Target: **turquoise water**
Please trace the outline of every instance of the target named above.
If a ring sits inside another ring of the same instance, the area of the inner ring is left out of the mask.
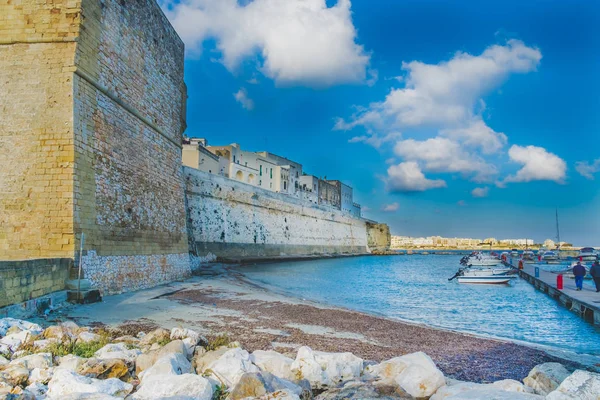
[[[277,263],[243,267],[239,270],[251,280],[297,297],[393,318],[402,319],[433,326],[545,345],[564,350],[590,354],[600,355],[600,331],[563,307],[519,278],[510,285],[467,285],[447,281],[458,269],[460,256],[452,255],[361,257]]]

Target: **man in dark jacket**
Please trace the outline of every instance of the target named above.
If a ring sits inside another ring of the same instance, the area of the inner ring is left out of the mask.
[[[573,268],[573,273],[575,277],[576,289],[578,291],[582,291],[583,279],[586,274],[586,270],[585,268],[581,263],[581,261],[578,261],[576,265]]]
[[[592,266],[590,270],[590,274],[592,277],[594,281],[596,288],[596,292],[600,292],[600,261],[596,260]]]

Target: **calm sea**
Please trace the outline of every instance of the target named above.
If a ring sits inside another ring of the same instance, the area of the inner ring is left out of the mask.
[[[412,255],[414,256],[360,257],[276,263],[242,267],[241,271],[251,280],[293,296],[360,311],[445,328],[550,346],[559,349],[589,354],[600,355],[600,331],[567,310],[520,278],[510,285],[470,285],[447,281],[458,269],[460,256],[454,255]]]

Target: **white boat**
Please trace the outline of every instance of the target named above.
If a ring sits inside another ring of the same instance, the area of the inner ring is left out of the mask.
[[[546,251],[542,256],[542,261],[549,263],[553,262],[557,262],[559,261],[559,257],[557,253],[553,251]]]
[[[459,283],[482,284],[506,284],[512,280],[516,278],[516,276],[502,275],[494,275],[490,276],[459,276],[457,279]]]
[[[511,257],[515,258],[519,257],[519,253],[518,249],[512,249],[510,253]]]
[[[511,272],[512,268],[506,268],[467,268],[462,271],[462,276],[470,277],[493,276],[505,275],[510,272]]]
[[[470,256],[467,260],[465,264],[468,266],[495,266],[501,264],[501,260],[499,258],[486,254],[481,253],[477,253],[477,254]]]
[[[587,247],[580,249],[577,258],[583,261],[594,261],[597,259],[598,255],[595,250],[595,249],[590,247]]]
[[[534,262],[536,258],[534,252],[530,250],[525,250],[522,255],[522,259],[526,262]]]

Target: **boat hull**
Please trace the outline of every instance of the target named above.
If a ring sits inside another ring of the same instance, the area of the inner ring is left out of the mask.
[[[462,276],[457,278],[459,283],[470,284],[506,284],[516,277],[512,276],[479,276],[475,277],[467,276]]]

